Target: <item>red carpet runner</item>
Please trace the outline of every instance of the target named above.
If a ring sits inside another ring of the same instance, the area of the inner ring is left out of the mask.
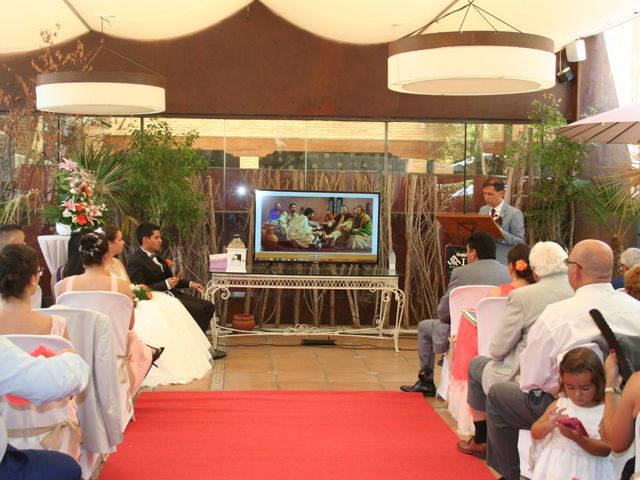
[[[119,480],[212,479],[237,480],[394,479],[456,479],[493,480],[493,476],[480,460],[458,453],[455,448],[457,438],[420,395],[397,392],[342,392],[252,391],[248,392],[155,392],[142,394],[135,406],[136,421],[129,424],[124,442],[108,460],[99,480]]]

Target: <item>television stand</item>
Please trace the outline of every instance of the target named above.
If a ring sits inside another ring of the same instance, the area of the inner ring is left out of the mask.
[[[404,309],[405,294],[398,286],[398,276],[387,274],[356,275],[314,274],[265,273],[252,273],[212,272],[206,291],[206,298],[215,303],[218,299],[225,303],[230,297],[232,288],[259,289],[264,288],[286,290],[358,290],[380,293],[378,316],[374,319],[373,326],[355,329],[322,328],[298,323],[294,327],[275,331],[253,330],[248,332],[233,329],[220,324],[219,313],[223,310],[219,301],[212,319],[213,345],[217,346],[219,337],[233,334],[234,332],[252,335],[322,335],[361,336],[367,334],[374,335],[379,338],[393,338],[395,351],[399,351],[398,340]],[[395,326],[385,331],[384,326],[391,307],[391,300],[395,300]]]

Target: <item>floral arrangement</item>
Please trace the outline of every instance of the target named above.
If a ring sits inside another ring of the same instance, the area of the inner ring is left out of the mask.
[[[43,214],[46,221],[68,225],[73,229],[84,227],[95,228],[104,225],[104,214],[107,207],[103,204],[97,204],[95,190],[95,183],[92,173],[80,167],[77,163],[64,158],[59,164],[54,179],[57,193],[55,203],[46,206]]]
[[[141,284],[131,284],[130,289],[133,296],[134,305],[137,305],[139,301],[144,300],[149,300],[152,298],[152,294],[151,290],[147,285]]]

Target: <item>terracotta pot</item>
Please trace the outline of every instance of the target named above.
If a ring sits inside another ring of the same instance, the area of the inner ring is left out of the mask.
[[[249,331],[254,329],[255,325],[255,320],[253,315],[249,314],[237,314],[233,316],[232,323],[232,328],[236,330],[242,330]]]
[[[267,224],[264,228],[262,239],[262,246],[265,251],[273,251],[277,250],[278,242],[278,237],[274,234],[274,225]]]

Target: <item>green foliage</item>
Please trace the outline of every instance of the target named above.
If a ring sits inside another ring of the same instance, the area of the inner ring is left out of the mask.
[[[636,195],[628,195],[630,189],[628,183],[619,179],[615,181],[605,178],[594,177],[590,181],[580,180],[580,197],[582,202],[597,221],[608,229],[612,237],[621,238],[631,227],[635,227],[637,221],[640,216],[640,203]]]
[[[584,146],[556,134],[557,129],[566,124],[558,103],[552,95],[546,95],[543,101],[533,101],[529,116],[532,123],[527,132],[528,137],[525,142],[515,143],[509,154],[510,166],[522,168],[530,174],[528,185],[528,203],[524,209],[531,241],[546,240],[561,240],[568,245],[572,245],[574,214],[574,203],[582,187],[576,180],[582,170],[582,164],[587,156]]]
[[[125,152],[113,151],[113,145],[107,145],[97,148],[93,144],[81,150],[75,150],[70,157],[83,168],[92,172],[95,183],[95,193],[101,202],[106,203],[109,211],[126,211],[129,202],[127,186],[127,178],[129,171],[129,167],[125,162]]]
[[[162,225],[163,229],[175,227],[181,237],[188,237],[194,226],[201,222],[205,214],[205,196],[199,187],[199,176],[206,171],[207,166],[200,152],[193,147],[198,135],[192,131],[180,137],[175,136],[166,121],[147,125],[143,130],[132,131],[132,139],[127,158],[128,173],[126,187],[129,193],[129,207],[124,211],[140,222],[146,221]]]

